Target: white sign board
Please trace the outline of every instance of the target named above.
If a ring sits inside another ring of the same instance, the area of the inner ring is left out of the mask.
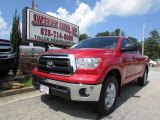
[[[24,8],[23,11],[23,17],[22,34],[23,40],[25,40],[34,42],[38,42],[49,43],[64,46],[71,46],[77,43],[79,39],[79,26],[57,18],[34,10],[28,8]]]

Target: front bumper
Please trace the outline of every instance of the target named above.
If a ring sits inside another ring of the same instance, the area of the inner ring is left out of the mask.
[[[77,101],[99,101],[100,94],[101,90],[102,84],[94,85],[78,84],[63,82],[55,80],[44,78],[36,76],[33,76],[33,81],[32,81],[35,88],[39,89],[40,87],[40,85],[44,85],[49,87],[49,92],[50,90],[49,94],[51,94],[62,97],[66,99]],[[86,89],[90,90],[90,94],[89,96],[85,96],[85,97],[80,95],[80,90],[82,89]]]

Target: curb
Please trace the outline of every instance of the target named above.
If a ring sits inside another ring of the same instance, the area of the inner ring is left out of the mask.
[[[36,89],[32,86],[33,87],[29,87],[18,89],[9,90],[1,92],[0,93],[0,98],[13,95],[24,93],[29,92],[36,91]]]

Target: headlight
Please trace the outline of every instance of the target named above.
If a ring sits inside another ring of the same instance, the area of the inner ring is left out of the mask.
[[[77,68],[86,69],[91,69],[96,68],[99,64],[101,59],[99,58],[76,58],[76,64]]]

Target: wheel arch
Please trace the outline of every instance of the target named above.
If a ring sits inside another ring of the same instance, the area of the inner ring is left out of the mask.
[[[121,72],[117,69],[110,69],[112,70],[108,71],[105,77],[105,80],[102,82],[105,82],[106,78],[110,75],[114,76],[116,78],[118,85],[118,96],[120,96],[121,89],[121,85],[122,79]]]

